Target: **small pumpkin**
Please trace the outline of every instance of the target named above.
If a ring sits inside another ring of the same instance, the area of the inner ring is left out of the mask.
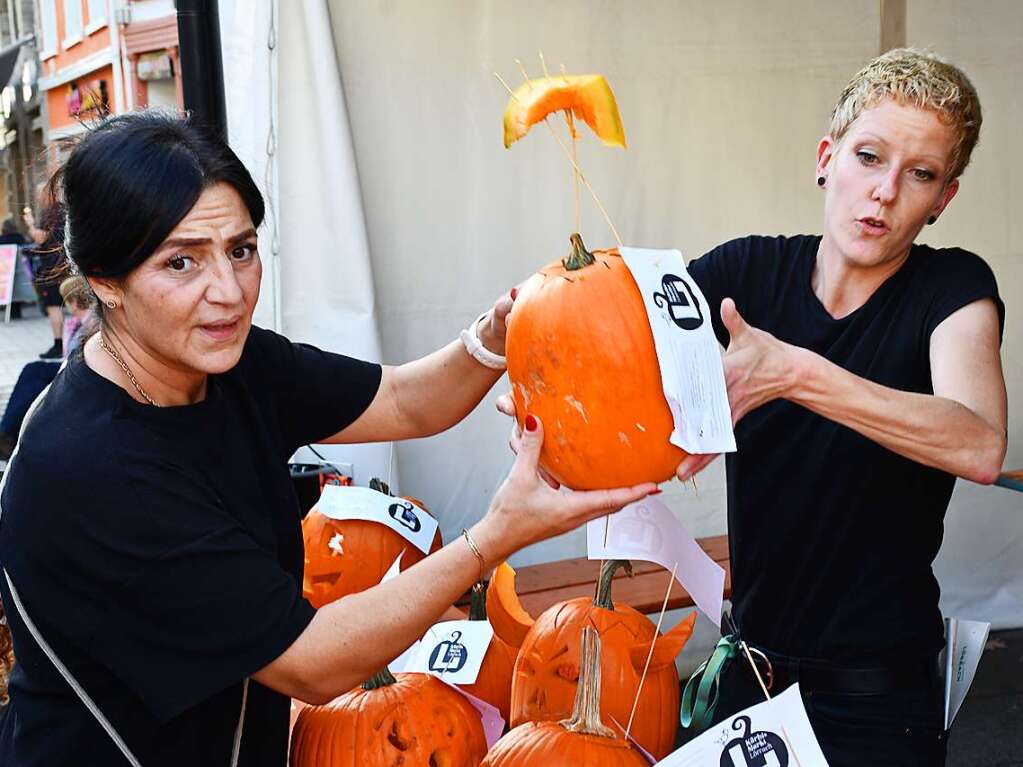
[[[460,685],[466,692],[485,701],[498,708],[505,721],[509,721],[512,677],[518,649],[502,640],[495,632],[483,660],[476,682],[470,685]],[[488,621],[486,605],[488,587],[472,591],[468,620],[473,621]]]
[[[506,148],[526,134],[532,126],[556,111],[570,111],[577,118],[585,121],[604,144],[625,148],[626,144],[624,130],[614,94],[605,78],[598,74],[583,75],[559,75],[529,80],[517,88],[510,98],[503,118],[504,132],[504,144]]]
[[[302,522],[304,554],[303,595],[314,607],[319,608],[344,596],[362,591],[378,584],[399,555],[405,550],[399,567],[404,571],[425,557],[422,552],[397,533],[381,523],[364,520],[335,520],[323,514],[314,506]],[[431,554],[442,547],[442,539],[439,528],[431,545]],[[386,484],[373,479],[369,487],[389,494]],[[423,503],[411,497],[407,499],[429,513]]]
[[[506,342],[508,372],[520,427],[528,413],[538,416],[544,424],[545,434],[540,465],[563,485],[578,490],[610,488],[670,480],[686,453],[668,441],[675,425],[663,391],[659,363],[642,295],[618,250],[587,251],[578,233],[571,236],[572,252],[567,258],[544,267],[521,286],[509,321]],[[628,382],[616,386],[608,382]]]
[[[517,640],[520,621],[510,615],[524,612],[513,589],[503,585],[488,604],[488,614],[497,633],[510,626],[514,629],[501,638],[519,648],[512,684],[510,723],[513,728],[529,721],[557,720],[571,714],[579,676],[579,639],[584,627],[591,626],[598,630],[603,641],[602,668],[604,683],[602,714],[623,723],[628,722],[652,641],[655,647],[640,695],[631,735],[642,747],[660,760],[673,749],[678,725],[679,681],[674,661],[692,634],[696,616],[695,612],[670,631],[655,640],[656,626],[646,617],[626,604],[611,602],[612,577],[620,567],[632,568],[627,561],[609,560],[602,565],[594,599],[578,598],[555,604],[534,621],[522,639]]]
[[[479,713],[460,693],[431,675],[415,673],[390,674],[386,669],[359,687],[322,706],[309,706],[302,709],[295,723],[291,742],[290,767],[388,767],[399,764],[453,767],[477,767],[488,749]]]
[[[559,722],[530,722],[513,729],[493,746],[480,767],[534,767],[539,764],[555,767],[559,765],[585,765],[589,767],[647,767],[647,761],[619,734],[605,725],[601,719],[601,641],[596,630],[587,626],[581,631],[580,676],[576,691],[571,719]]]

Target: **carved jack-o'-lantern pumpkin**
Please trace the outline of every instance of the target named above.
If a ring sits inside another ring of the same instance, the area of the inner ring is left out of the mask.
[[[522,633],[530,619],[517,600],[513,584],[514,572],[505,564],[494,573],[487,610],[496,633],[510,644],[520,645],[512,685],[510,721],[512,728],[529,721],[557,720],[571,715],[579,674],[579,645],[582,628],[590,625],[599,631],[603,647],[602,660],[603,685],[602,710],[605,720],[613,719],[623,724],[628,721],[656,628],[648,618],[629,606],[611,601],[611,583],[615,570],[630,563],[612,559],[602,566],[595,599],[579,598],[560,603],[549,608]],[[672,751],[678,726],[679,686],[674,660],[693,632],[695,613],[657,640],[641,693],[631,734],[642,747],[659,759]]]
[[[580,675],[571,719],[559,722],[529,722],[512,730],[493,746],[480,767],[533,767],[538,764],[557,765],[584,765],[588,767],[645,767],[648,763],[619,733],[605,725],[601,719],[601,643],[596,631],[591,627],[584,627],[581,632]]]
[[[400,764],[415,765],[443,765],[447,767],[477,767],[488,749],[479,713],[461,694],[431,675],[415,673],[391,674],[385,670],[358,688],[323,706],[308,706],[299,713],[292,736],[290,762],[291,767],[380,767]]]
[[[400,566],[403,571],[425,557],[420,550],[385,525],[367,520],[335,520],[324,515],[314,505],[302,523],[304,550],[305,554],[303,584],[303,595],[314,607],[319,608],[344,596],[362,591],[378,584],[399,555],[404,551]],[[438,528],[431,547],[431,553],[442,547],[442,539]],[[371,488],[386,492],[386,485],[373,480]],[[418,499],[408,498],[413,503],[429,513]]]

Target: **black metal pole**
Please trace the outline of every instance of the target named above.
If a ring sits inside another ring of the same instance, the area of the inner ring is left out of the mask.
[[[218,5],[217,0],[176,0],[182,85],[185,109],[193,113],[226,139],[227,129]]]

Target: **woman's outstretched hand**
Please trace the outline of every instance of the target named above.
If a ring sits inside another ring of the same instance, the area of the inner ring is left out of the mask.
[[[645,483],[628,488],[565,493],[555,489],[539,475],[538,464],[544,433],[542,423],[535,416],[527,416],[519,441],[516,461],[510,473],[495,495],[487,515],[473,530],[491,568],[519,549],[542,540],[573,530],[588,521],[617,511],[628,504],[646,497],[657,489],[655,483]]]
[[[741,316],[732,298],[724,298],[719,309],[722,321],[730,335],[730,341],[722,360],[733,426],[751,411],[773,400],[786,395],[795,377],[796,355],[800,350],[779,340],[769,333],[749,325]],[[718,454],[695,454],[686,457],[676,470],[676,475],[682,482],[692,477],[714,460]]]
[[[725,378],[734,425],[748,413],[766,403],[785,396],[794,384],[796,376],[796,354],[803,350],[781,341],[769,333],[749,325],[741,316],[731,298],[726,298],[721,302],[720,312],[722,321],[729,333],[730,341],[723,358]]]

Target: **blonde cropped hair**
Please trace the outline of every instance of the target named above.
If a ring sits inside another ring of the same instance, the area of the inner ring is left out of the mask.
[[[833,111],[829,134],[839,143],[850,126],[863,111],[876,106],[887,98],[903,106],[914,106],[935,112],[939,119],[955,130],[956,138],[946,179],[951,180],[962,174],[978,141],[982,118],[980,102],[975,88],[963,72],[931,52],[908,48],[890,50],[873,60],[854,76],[842,93]]]

